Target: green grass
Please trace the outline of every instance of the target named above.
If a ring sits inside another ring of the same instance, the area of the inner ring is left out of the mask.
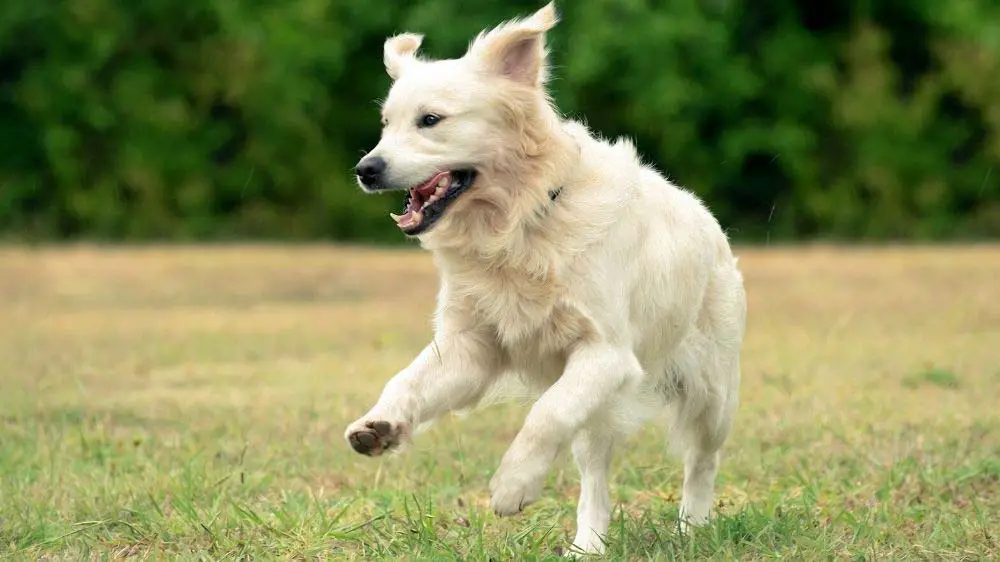
[[[933,385],[942,388],[958,388],[960,383],[959,376],[949,370],[938,368],[929,368],[904,379],[904,385],[913,388],[926,384]]]
[[[109,559],[135,556],[160,559],[555,560],[572,539],[578,479],[567,454],[550,473],[543,498],[518,517],[498,520],[488,509],[487,483],[527,409],[522,405],[497,406],[463,419],[444,419],[400,455],[373,460],[354,454],[342,438],[344,426],[367,410],[386,380],[418,351],[428,336],[436,277],[424,253],[315,248],[69,249],[0,253],[0,559]],[[1000,556],[1000,327],[1000,248],[845,250],[826,248],[740,251],[751,301],[740,414],[719,474],[717,521],[687,537],[675,532],[682,466],[665,453],[665,434],[652,426],[631,438],[614,462],[614,514],[607,558],[618,560],[727,559],[862,560],[885,559],[981,560]]]

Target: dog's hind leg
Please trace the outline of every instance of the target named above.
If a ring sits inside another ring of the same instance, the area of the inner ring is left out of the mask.
[[[730,429],[717,421],[712,421],[707,413],[694,422],[696,427],[689,428],[694,437],[684,454],[684,478],[680,516],[682,528],[694,525],[701,525],[708,521],[711,511],[720,459],[719,450]]]
[[[574,550],[590,554],[602,554],[604,549],[604,541],[610,522],[611,504],[608,479],[615,443],[619,438],[618,432],[602,418],[598,421],[592,421],[579,431],[572,443],[572,452],[581,477],[580,494],[577,511],[577,524],[576,535],[572,545]]]
[[[706,523],[710,515],[714,498],[716,479],[720,461],[720,450],[727,439],[732,427],[737,401],[731,391],[724,387],[693,399],[699,403],[697,409],[688,410],[689,417],[681,414],[673,432],[683,456],[684,477],[680,510],[680,524],[682,530]],[[731,380],[733,374],[729,373],[727,379]],[[737,365],[735,376],[739,378]]]
[[[707,522],[711,514],[720,459],[719,452],[729,436],[739,402],[741,346],[745,327],[746,305],[740,276],[725,268],[710,284],[698,325],[672,356],[671,371],[674,387],[678,389],[679,408],[671,431],[672,448],[683,455],[684,477],[680,510],[681,530]]]

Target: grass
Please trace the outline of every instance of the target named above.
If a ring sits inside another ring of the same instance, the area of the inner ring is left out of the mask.
[[[903,381],[906,386],[913,388],[925,384],[934,385],[943,388],[957,388],[960,384],[958,375],[948,370],[939,368],[930,368],[907,377]]]
[[[77,248],[0,251],[0,554],[5,559],[107,559],[133,556],[194,559],[389,559],[538,560],[555,558],[571,539],[578,482],[567,454],[549,476],[544,497],[518,518],[499,520],[488,509],[487,482],[526,410],[522,405],[495,407],[475,418],[447,419],[424,434],[405,455],[376,460],[356,456],[342,439],[343,428],[371,405],[385,383],[427,340],[437,277],[425,253],[316,247],[125,249]],[[634,437],[614,462],[615,513],[609,543],[609,559],[897,559],[984,560],[1000,553],[1000,247],[740,249],[751,301],[740,418],[727,447],[718,483],[719,520],[686,539],[674,532],[682,468],[664,453],[664,434],[651,426]]]

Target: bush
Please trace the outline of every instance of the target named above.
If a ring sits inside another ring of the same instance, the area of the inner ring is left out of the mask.
[[[387,0],[330,3],[307,0],[190,3],[95,0],[40,4],[12,0],[0,7],[0,232],[15,238],[86,238],[110,240],[265,238],[392,241],[401,239],[384,214],[399,205],[398,198],[366,196],[354,185],[350,168],[378,139],[378,104],[389,84],[380,60],[384,37],[404,29],[426,33],[424,50],[433,56],[459,56],[477,30],[539,7],[539,2],[492,3],[428,0],[409,6]],[[705,198],[734,238],[746,240],[810,238],[865,239],[941,239],[1000,235],[1000,23],[1000,6],[988,0],[949,3],[928,0],[806,1],[685,0],[642,2],[562,2],[563,21],[552,33],[555,97],[562,109],[607,136],[631,135],[648,161]]]

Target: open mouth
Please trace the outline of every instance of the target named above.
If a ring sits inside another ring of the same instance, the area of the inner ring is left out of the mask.
[[[443,214],[445,210],[453,201],[473,184],[476,174],[475,170],[456,170],[439,172],[423,183],[408,190],[403,215],[390,214],[402,231],[408,235],[418,235],[428,230]]]

